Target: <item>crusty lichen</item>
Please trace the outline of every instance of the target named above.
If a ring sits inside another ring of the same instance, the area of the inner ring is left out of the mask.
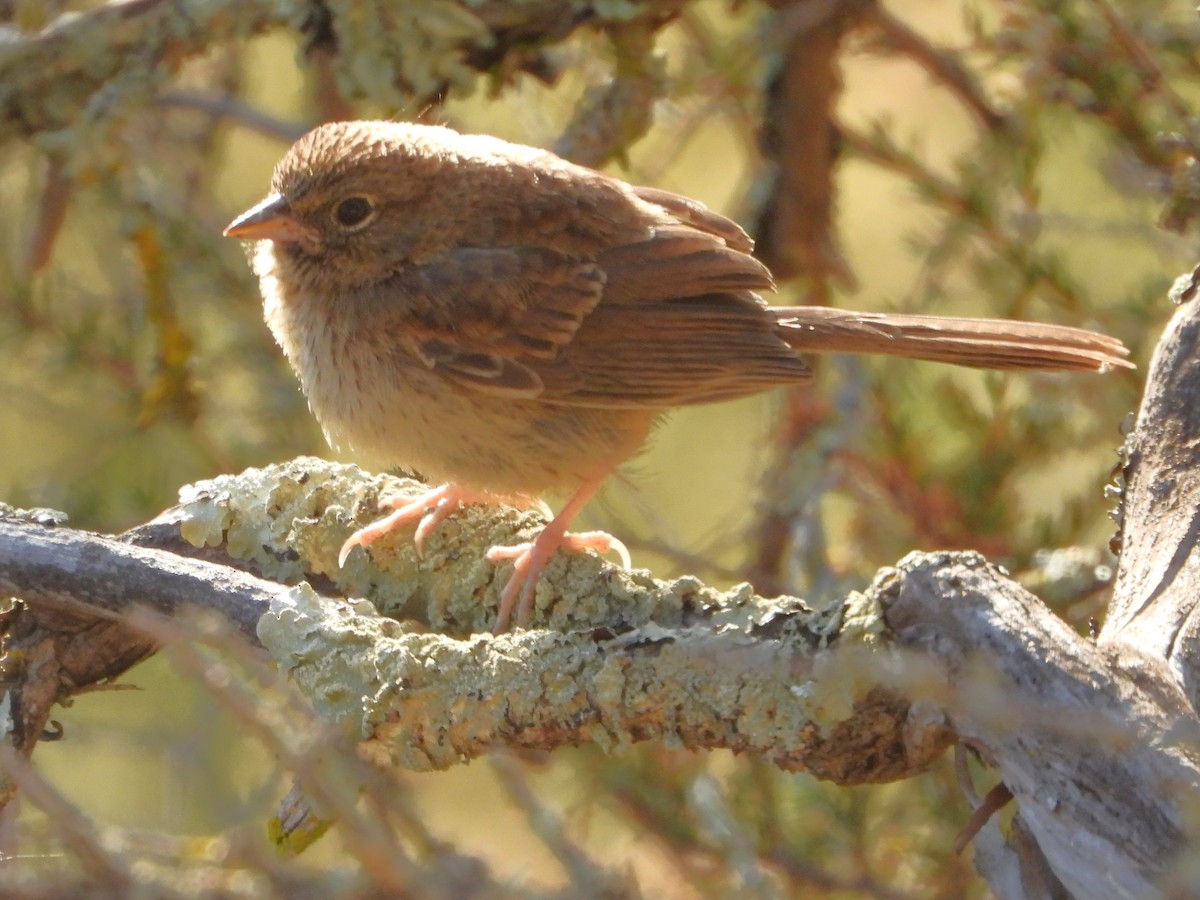
[[[392,106],[402,106],[414,96],[426,97],[451,87],[461,91],[470,88],[475,75],[464,59],[467,47],[488,47],[492,42],[491,30],[475,13],[454,0],[411,0],[405,3],[326,0],[325,6],[332,18],[331,26],[341,47],[353,48],[353,52],[338,54],[336,69],[339,89],[346,96],[360,96]]]
[[[470,507],[446,522],[426,541],[424,554],[418,558],[412,544],[413,529],[400,529],[376,542],[369,551],[355,550],[342,568],[337,562],[338,551],[347,536],[377,516],[380,499],[417,494],[428,487],[411,479],[368,475],[356,466],[336,464],[313,458],[300,458],[290,462],[200,482],[181,490],[182,536],[197,546],[224,544],[232,556],[252,562],[263,576],[288,583],[318,574],[331,580],[342,593],[368,597],[382,612],[398,617],[418,617],[435,626],[455,623],[484,630],[484,605],[476,596],[486,592],[494,579],[493,568],[478,553],[470,558],[474,564],[461,564],[463,548],[524,539],[538,523],[537,517],[509,510],[499,514]]]
[[[253,562],[264,576],[282,581],[294,581],[310,573],[323,574],[335,572],[339,532],[346,530],[354,515],[353,506],[361,500],[363,473],[355,467],[333,464],[314,458],[302,457],[289,462],[260,469],[252,468],[236,475],[225,475],[186,486],[180,490],[180,502],[184,515],[180,525],[182,537],[197,546],[225,546],[231,556]],[[410,484],[397,478],[392,488],[400,493]]]
[[[180,491],[181,534],[196,546],[224,545],[231,556],[250,561],[263,576],[287,583],[322,575],[345,595],[366,597],[383,616],[416,619],[437,630],[470,633],[492,628],[499,590],[511,571],[511,563],[494,564],[485,559],[488,548],[530,540],[545,521],[541,511],[469,505],[445,520],[429,535],[419,556],[413,545],[414,526],[396,529],[369,547],[352,551],[344,568],[337,565],[337,552],[350,533],[377,517],[381,498],[417,494],[428,486],[410,479],[369,475],[357,467],[304,457],[283,463],[199,482]],[[670,627],[699,616],[716,628],[792,629],[806,640],[834,633],[840,618],[834,610],[815,617],[804,603],[794,598],[764,599],[744,584],[722,593],[689,576],[662,583],[643,571],[627,571],[592,553],[560,553],[550,562],[537,583],[534,622],[556,630],[637,627],[652,621]]]
[[[419,770],[447,767],[499,746],[547,748],[593,742],[609,750],[648,738],[690,748],[721,747],[763,754],[785,766],[814,768],[823,773],[853,772],[855,781],[924,765],[943,745],[929,740],[930,755],[912,760],[894,734],[904,716],[897,700],[887,707],[886,728],[863,725],[848,730],[845,723],[857,716],[874,720],[855,705],[876,688],[868,677],[850,682],[823,662],[832,656],[806,641],[757,636],[748,628],[667,627],[651,622],[620,636],[598,641],[592,634],[534,630],[496,637],[477,635],[464,639],[407,630],[362,602],[330,602],[301,587],[278,600],[258,627],[261,640],[325,716],[343,724],[359,742],[360,752],[377,764]],[[836,729],[855,731],[859,741],[847,751],[835,738]],[[859,761],[832,761],[844,753],[870,760],[877,770]],[[870,745],[873,740],[896,750],[890,754]]]
[[[558,553],[539,581],[533,627],[491,636],[498,592],[512,565],[486,561],[489,546],[529,539],[544,520],[539,512],[471,506],[450,517],[430,535],[420,558],[412,547],[412,529],[402,529],[351,555],[344,570],[337,567],[336,554],[346,536],[375,516],[379,496],[423,488],[416,482],[364,473],[356,467],[305,458],[196,484],[182,492],[183,531],[195,544],[220,544],[272,577],[291,582],[319,575],[356,600],[326,600],[304,584],[277,599],[258,627],[261,642],[311,699],[320,714],[347,727],[367,757],[381,764],[414,769],[441,768],[499,746],[549,747],[590,741],[610,749],[648,738],[691,747],[723,747],[763,753],[785,765],[804,767],[816,747],[827,758],[815,768],[834,777],[867,778],[904,755],[886,728],[858,726],[854,735],[862,742],[891,740],[889,753],[876,748],[870,765],[832,760],[848,720],[862,715],[861,701],[877,689],[870,655],[850,672],[831,649],[840,628],[874,638],[883,628],[878,604],[864,596],[859,603],[815,613],[799,598],[759,598],[746,584],[722,593],[689,576],[661,583],[642,571],[625,571],[591,553]],[[887,710],[888,724],[904,718],[894,699],[875,706]]]
[[[852,718],[855,698],[842,681],[821,678],[822,660],[830,655],[799,641],[755,637],[749,629],[669,628],[653,623],[602,643],[586,635],[539,630],[495,637],[478,635],[462,639],[408,630],[363,602],[329,602],[303,587],[278,600],[258,627],[261,640],[325,717],[352,728],[365,755],[378,764],[419,770],[448,767],[501,744],[543,748],[572,743],[597,743],[609,749],[650,738],[692,747],[715,746],[758,752],[797,767],[815,744],[827,745],[830,725],[815,721],[815,714],[837,709],[842,719]],[[806,690],[796,690],[796,674],[805,673]]]

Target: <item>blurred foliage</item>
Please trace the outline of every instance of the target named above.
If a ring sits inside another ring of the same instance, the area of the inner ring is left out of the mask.
[[[749,223],[790,160],[759,154],[765,87],[821,6],[838,30],[831,234],[850,277],[814,286],[822,272],[782,285],[779,303],[822,294],[841,306],[1034,318],[1094,327],[1126,339],[1144,373],[1173,276],[1190,267],[1200,199],[1196,120],[1200,20],[1186,5],[1158,0],[895,0],[884,9],[862,2],[840,23],[834,3],[752,3],[388,3],[128,2],[122,15],[185,5],[191,18],[162,39],[133,25],[73,32],[101,3],[0,0],[0,209],[0,434],[0,497],[12,504],[66,509],[75,525],[114,532],[155,515],[187,482],[324,448],[295,383],[262,324],[257,290],[239,246],[220,237],[222,226],[265,193],[271,167],[293,137],[324,118],[341,115],[418,117],[563,150],[633,181],[684,192]],[[1122,419],[1137,403],[1141,376],[986,375],[903,361],[842,359],[824,362],[816,386],[676,416],[590,515],[627,539],[640,564],[726,583],[745,578],[804,596],[836,596],[912,548],[974,547],[1018,570],[1039,566],[1051,547],[1103,547],[1112,532],[1102,488],[1116,457]],[[845,897],[979,897],[985,890],[950,847],[968,811],[946,766],[906,785],[838,790],[751,760],[644,747],[610,756],[583,750],[517,768],[507,762],[394,780],[383,824],[430,881],[400,872],[407,889],[469,883],[488,893],[564,890],[682,897],[733,893]],[[285,787],[271,758],[287,755],[177,654],[137,670],[144,694],[97,694],[63,715],[67,738],[38,752],[38,770],[100,828],[101,841],[145,882],[176,864],[196,890],[283,894],[305,883],[348,893],[395,882],[359,844],[374,832],[338,828],[293,864],[269,861],[264,824]],[[61,821],[26,812],[0,877],[30,890],[77,871],[54,854],[73,844]],[[1097,578],[1055,599],[1078,626],[1097,611]],[[101,32],[131,49],[109,67]]]

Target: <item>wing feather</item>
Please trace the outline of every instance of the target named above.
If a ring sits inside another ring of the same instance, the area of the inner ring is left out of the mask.
[[[773,316],[754,291],[774,288],[769,270],[747,252],[752,242],[736,224],[689,199],[655,189],[637,188],[635,196],[657,208],[647,212],[646,228],[628,230],[628,241],[602,243],[592,252],[569,255],[539,246],[458,247],[395,274],[386,294],[404,299],[394,331],[405,335],[408,352],[461,387],[495,395],[569,405],[611,408],[664,408],[743,396],[768,387],[805,378],[809,370],[799,355],[779,337]]]

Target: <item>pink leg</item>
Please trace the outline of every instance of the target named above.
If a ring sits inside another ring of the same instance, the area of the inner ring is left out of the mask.
[[[423,542],[436,527],[463,504],[475,502],[495,502],[493,498],[466,490],[450,482],[414,497],[392,497],[381,501],[381,508],[394,508],[392,513],[355,532],[344,542],[339,553],[339,567],[344,565],[351,550],[357,546],[366,547],[395,528],[401,527],[415,520],[420,520],[414,536],[414,543],[417,553],[421,555]]]
[[[591,549],[603,553],[616,548],[621,554],[625,565],[629,566],[629,555],[623,544],[604,532],[566,533],[569,525],[595,493],[608,472],[582,485],[559,513],[549,522],[532,542],[513,546],[495,546],[488,551],[487,558],[494,562],[514,558],[514,570],[502,591],[494,633],[507,632],[515,607],[518,625],[526,625],[532,612],[537,581],[543,569],[559,548],[574,550]]]
[[[514,559],[514,569],[501,594],[495,633],[507,632],[515,609],[519,625],[527,624],[532,611],[537,581],[542,571],[559,548],[577,551],[589,549],[602,553],[617,551],[626,567],[631,565],[628,552],[621,542],[604,532],[566,533],[569,525],[595,493],[606,476],[607,472],[585,483],[532,542],[511,546],[495,546],[488,551],[487,558],[492,562]],[[353,533],[344,543],[339,553],[339,567],[343,565],[355,546],[366,547],[394,529],[418,520],[413,542],[419,556],[424,541],[438,525],[464,504],[506,502],[520,506],[530,505],[528,498],[505,498],[470,491],[451,483],[432,489],[415,497],[392,497],[381,501],[381,508],[394,508],[392,513]]]

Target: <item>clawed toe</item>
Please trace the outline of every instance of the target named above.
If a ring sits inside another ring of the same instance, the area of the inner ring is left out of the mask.
[[[496,625],[493,630],[497,634],[508,631],[515,610],[517,625],[525,626],[531,617],[538,579],[555,552],[561,548],[573,551],[592,550],[599,553],[616,552],[625,568],[631,568],[631,559],[624,544],[608,533],[598,531],[578,533],[554,534],[548,527],[532,542],[508,546],[496,546],[489,549],[486,556],[490,562],[514,561],[513,571],[501,592]]]
[[[573,551],[591,550],[601,553],[616,552],[625,568],[632,566],[625,544],[605,532],[566,533],[567,525],[599,484],[598,479],[582,488],[558,515],[552,518],[532,542],[517,545],[492,547],[487,553],[487,559],[494,563],[512,560],[513,570],[501,593],[494,633],[507,632],[515,612],[517,624],[526,625],[531,617],[539,577],[556,551],[561,548]],[[497,501],[497,497],[475,493],[453,484],[446,484],[415,497],[399,496],[384,498],[380,503],[380,510],[392,509],[389,514],[356,531],[348,537],[339,550],[338,565],[343,567],[355,546],[365,548],[395,529],[416,522],[413,545],[418,556],[422,555],[425,542],[436,528],[464,504]]]
[[[414,497],[396,496],[380,499],[379,510],[393,509],[390,514],[353,533],[343,544],[339,552],[338,565],[343,567],[351,551],[356,547],[366,547],[394,529],[418,520],[418,525],[414,537],[414,548],[418,556],[422,555],[424,542],[436,527],[465,503],[476,502],[482,498],[453,484],[446,484]]]

